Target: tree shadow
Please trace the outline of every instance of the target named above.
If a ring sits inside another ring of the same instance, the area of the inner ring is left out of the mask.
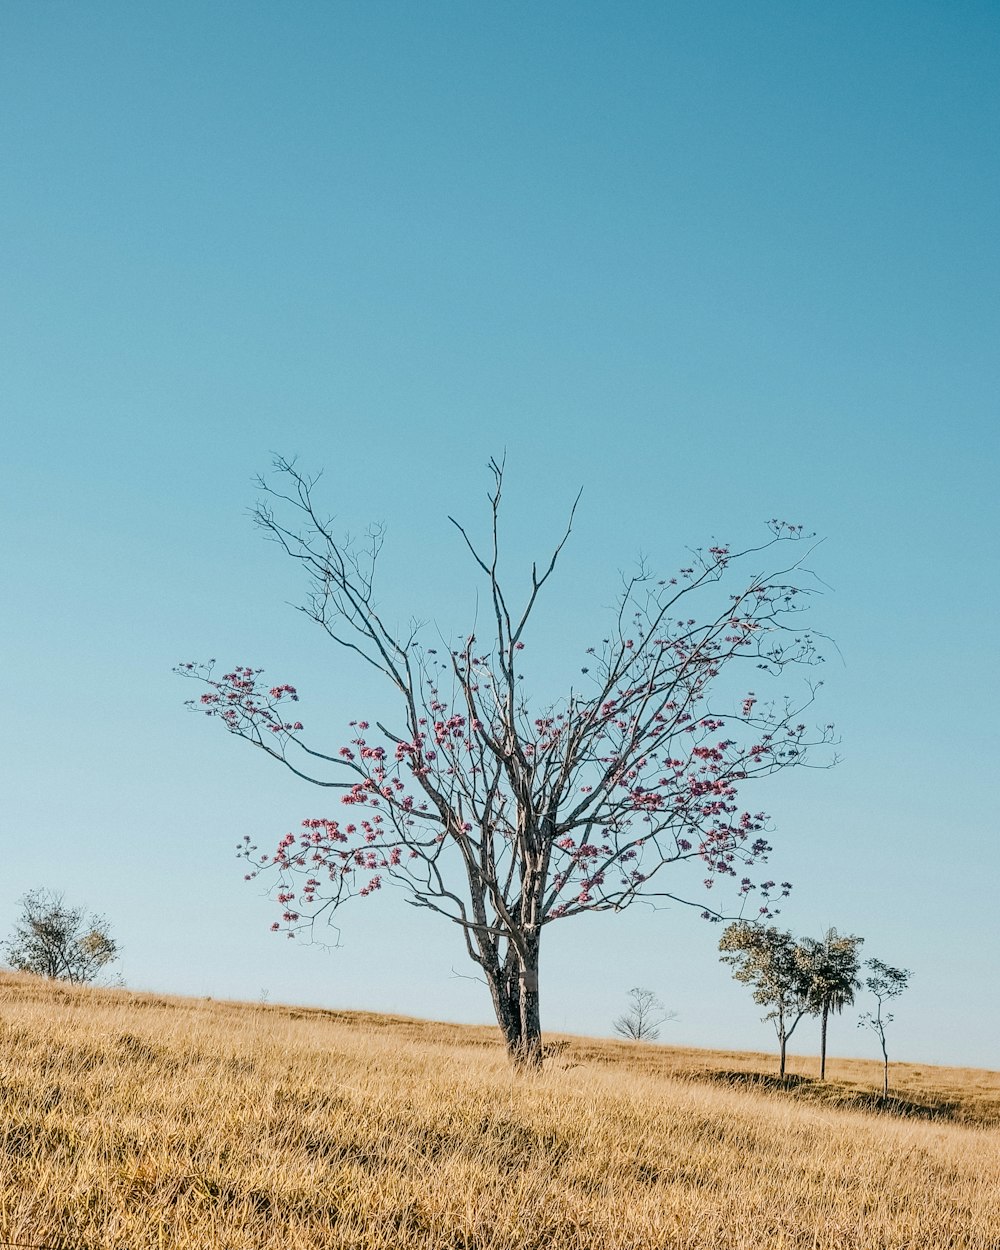
[[[928,1119],[959,1120],[962,1105],[959,1101],[945,1100],[931,1102],[908,1099],[890,1094],[885,1096],[879,1092],[846,1094],[837,1099],[837,1105],[846,1106],[865,1111],[911,1118]]]
[[[738,1087],[750,1087],[785,1091],[813,1083],[812,1078],[787,1073],[784,1077],[774,1074],[736,1070],[707,1070],[699,1074],[702,1079]]]
[[[736,1088],[763,1090],[789,1095],[800,1101],[806,1101],[826,1106],[905,1118],[932,1120],[961,1120],[962,1103],[958,1100],[941,1099],[921,1100],[890,1094],[886,1096],[879,1091],[861,1090],[832,1081],[794,1074],[779,1075],[751,1071],[729,1070],[704,1070],[696,1078]]]

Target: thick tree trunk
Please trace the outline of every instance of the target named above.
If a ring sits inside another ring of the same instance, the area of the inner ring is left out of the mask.
[[[538,1070],[542,1065],[542,1052],[538,982],[538,946],[537,941],[528,946],[527,957],[509,961],[500,967],[485,969],[497,1020],[503,1036],[508,1055],[514,1068]]]
[[[825,1079],[825,1070],[827,1043],[827,1031],[829,1008],[828,1004],[824,1004],[821,1019],[821,1065],[820,1080]]]
[[[538,976],[538,954],[537,941],[529,945],[529,954],[519,970],[520,1051],[515,1065],[527,1069],[540,1069],[542,1065],[542,1052]]]
[[[486,968],[487,982],[490,989],[497,1021],[501,1031],[509,1057],[514,1060],[521,1050],[521,1021],[519,1003],[518,983],[507,968]]]

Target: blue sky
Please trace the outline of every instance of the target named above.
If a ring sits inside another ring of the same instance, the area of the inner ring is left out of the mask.
[[[124,946],[127,983],[189,994],[307,1002],[487,1021],[486,991],[467,980],[458,934],[385,895],[343,912],[341,950],[302,949],[267,932],[274,911],[243,878],[232,847],[245,832],[267,843],[317,811],[318,796],[181,706],[189,691],[169,670],[189,657],[252,663],[301,688],[303,719],[336,727],[376,705],[381,693],[290,609],[302,587],[248,521],[254,480],[277,451],[323,472],[323,498],[347,529],[387,523],[384,597],[394,611],[463,632],[474,610],[474,579],[446,516],[483,521],[488,456],[508,449],[506,544],[512,578],[548,546],[581,485],[581,514],[535,641],[541,697],[565,640],[595,641],[622,570],[640,553],[666,571],[707,540],[752,541],[772,515],[802,522],[826,538],[812,562],[829,588],[814,604],[815,625],[834,637],[821,709],[843,736],[837,769],[793,774],[756,793],[775,819],[773,872],[796,883],[782,919],[800,933],[836,927],[865,935],[867,953],[913,969],[912,988],[898,1006],[893,1050],[907,1058],[997,1067],[995,884],[998,878],[996,650],[988,641],[997,585],[998,12],[993,4],[584,4],[54,3],[0,3],[0,211],[3,521],[0,651],[7,707],[2,726],[0,930],[9,926],[23,891],[44,884],[109,915]],[[555,927],[543,960],[543,1020],[547,1027],[606,1035],[630,985],[649,985],[680,1013],[667,1038],[691,1045],[769,1047],[772,1035],[716,956],[717,931],[685,912],[636,912]],[[872,1052],[850,1014],[830,1035],[834,1053]],[[808,1021],[791,1048],[818,1048]]]

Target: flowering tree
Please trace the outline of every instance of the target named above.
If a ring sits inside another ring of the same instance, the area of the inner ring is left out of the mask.
[[[621,911],[640,898],[687,900],[667,888],[667,876],[685,860],[700,864],[708,887],[719,877],[736,878],[740,897],[759,889],[763,911],[789,887],[741,875],[768,853],[765,813],[744,810],[736,795],[742,785],[804,762],[807,747],[830,739],[829,725],[810,735],[801,718],[815,691],[807,682],[800,701],[762,697],[732,684],[729,674],[748,667],[756,686],[793,664],[818,661],[812,637],[798,626],[803,591],[795,582],[800,559],[775,559],[803,539],[801,528],[773,521],[763,544],[736,553],[721,544],[696,552],[676,576],[657,581],[642,569],[624,583],[613,622],[601,644],[586,651],[579,679],[558,702],[533,709],[518,670],[535,607],[569,538],[575,504],[564,533],[517,600],[501,580],[499,530],[503,466],[491,460],[490,536],[481,547],[453,521],[486,586],[490,640],[469,634],[443,657],[423,644],[417,630],[402,636],[388,628],[373,591],[383,531],[371,530],[364,544],[338,538],[314,501],[315,481],[280,459],[255,513],[256,522],[303,568],[311,589],[302,609],[340,648],[377,670],[396,694],[397,716],[390,724],[353,720],[347,744],[322,750],[309,743],[291,707],[300,698],[293,685],[266,682],[261,668],[238,666],[218,675],[213,665],[180,664],[178,672],[202,683],[205,692],[189,702],[311,783],[338,791],[345,812],[308,818],[269,855],[243,840],[253,875],[272,872],[283,919],[271,927],[293,933],[356,896],[369,897],[389,882],[402,888],[411,904],[433,910],[459,926],[467,953],[486,981],[509,1053],[516,1064],[541,1064],[538,968],[544,927],[593,911]],[[700,621],[689,604],[715,590],[715,603]],[[754,571],[770,557],[778,572]]]

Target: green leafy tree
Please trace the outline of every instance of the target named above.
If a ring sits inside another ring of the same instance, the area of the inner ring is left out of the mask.
[[[785,1078],[787,1043],[802,1017],[813,1012],[815,1008],[813,964],[810,950],[787,931],[739,920],[727,926],[720,940],[721,960],[732,966],[734,979],[753,987],[754,1002],[769,1009],[762,1018],[774,1024],[780,1047],[780,1078]]]
[[[820,1079],[825,1079],[825,1070],[827,1047],[828,1021],[831,1012],[840,1014],[846,1006],[853,1004],[855,992],[862,986],[859,977],[859,949],[864,939],[854,935],[840,935],[835,928],[829,928],[822,939],[803,939],[801,944],[812,967],[812,1011],[821,1017],[821,1062]]]
[[[103,916],[88,915],[83,908],[67,906],[63,895],[42,888],[26,893],[20,901],[21,915],[12,934],[3,947],[10,966],[17,970],[74,983],[88,983],[95,980],[103,968],[119,956],[119,946],[111,935],[109,923]]]
[[[879,1039],[883,1056],[883,1097],[888,1097],[888,1057],[885,1028],[894,1018],[893,1013],[885,1011],[885,1005],[901,995],[909,985],[910,970],[892,967],[875,958],[866,961],[866,966],[871,974],[864,981],[865,988],[875,997],[877,1005],[875,1012],[865,1012],[859,1017],[858,1026],[870,1028]]]

